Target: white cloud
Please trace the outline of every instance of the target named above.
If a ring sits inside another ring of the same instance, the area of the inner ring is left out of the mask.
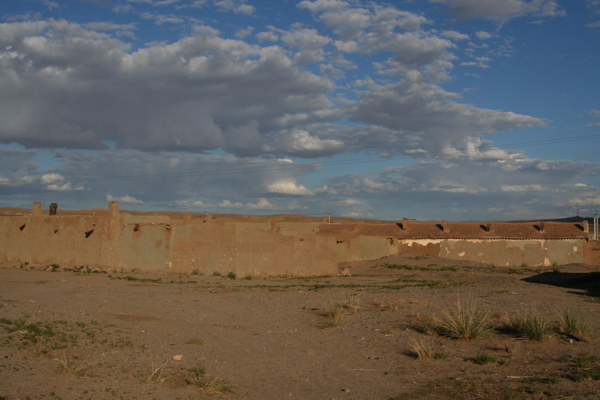
[[[254,30],[254,28],[250,26],[247,27],[243,29],[241,29],[236,32],[235,36],[241,39],[245,38],[251,34]]]
[[[179,209],[203,209],[207,207],[207,205],[201,201],[198,200],[194,201],[190,201],[184,200],[186,201],[179,201],[172,203],[172,206]]]
[[[487,40],[493,37],[489,32],[483,31],[478,31],[477,33],[476,31],[476,36],[481,40]]]
[[[267,190],[272,193],[277,193],[281,194],[294,195],[309,196],[315,194],[304,186],[292,181],[278,181],[267,185]]]
[[[541,185],[537,184],[532,184],[530,185],[502,185],[500,188],[501,191],[506,192],[522,192],[535,191],[539,192],[547,190]]]
[[[245,14],[250,15],[254,13],[256,7],[246,4],[246,0],[216,0],[215,5],[222,11],[231,11],[237,14]]]
[[[449,39],[456,40],[470,40],[469,35],[460,33],[461,32],[453,31],[443,31],[442,34],[445,37]]]
[[[331,155],[338,153],[342,153],[346,150],[343,142],[335,139],[321,139],[304,130],[299,129],[295,129],[290,131],[284,130],[280,136],[276,137],[274,142],[270,145],[273,152],[278,152],[307,158]]]
[[[438,3],[448,5],[452,13],[464,19],[482,18],[491,20],[498,23],[503,23],[510,19],[527,16],[542,17],[556,17],[565,16],[566,12],[560,9],[556,0],[505,0],[501,1],[493,0],[428,0],[432,3]]]
[[[4,50],[0,62],[0,100],[4,106],[0,109],[0,140],[34,146],[101,149],[105,140],[115,142],[118,148],[135,148],[153,151],[158,150],[204,151],[223,147],[240,151],[240,145],[251,140],[257,144],[245,150],[245,155],[257,155],[263,152],[262,142],[271,135],[278,135],[280,116],[301,114],[309,117],[304,124],[334,106],[324,94],[333,88],[333,83],[328,79],[297,68],[283,49],[275,46],[261,48],[238,40],[222,39],[216,30],[209,27],[196,27],[196,33],[170,44],[153,44],[130,53],[127,44],[107,34],[88,30],[78,24],[50,20],[45,22],[0,24],[0,44]]]
[[[218,205],[219,208],[230,209],[260,210],[276,211],[279,210],[294,210],[301,209],[305,208],[300,206],[296,203],[292,202],[285,204],[274,205],[270,201],[265,198],[261,198],[255,203],[249,203],[233,202],[229,200],[222,200]]]
[[[368,82],[364,83],[369,86],[369,90],[362,93],[363,101],[350,113],[352,120],[381,125],[404,134],[418,135],[421,139],[419,147],[431,152],[437,152],[461,147],[482,133],[490,134],[506,130],[522,128],[530,126],[542,126],[546,123],[541,119],[514,113],[478,108],[472,105],[459,103],[452,100],[458,97],[458,94],[445,91],[436,85],[406,81],[383,86],[374,85]]]
[[[141,200],[137,199],[134,197],[127,195],[126,195],[119,197],[113,196],[109,194],[109,195],[106,196],[106,200],[109,201],[117,201],[121,203],[130,204],[142,204],[145,203]]]

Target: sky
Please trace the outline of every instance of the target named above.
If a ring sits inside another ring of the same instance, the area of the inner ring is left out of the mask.
[[[30,208],[33,202],[58,203],[60,209],[106,208],[107,201],[116,200],[124,210],[270,215],[288,213],[396,220],[407,218],[423,220],[515,220],[591,216],[600,206],[600,0],[400,0],[394,1],[324,0],[4,0],[0,9],[0,206]]]

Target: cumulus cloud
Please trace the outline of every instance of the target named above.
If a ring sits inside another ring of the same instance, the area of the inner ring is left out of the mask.
[[[566,12],[559,7],[556,0],[505,0],[501,2],[494,0],[428,0],[432,3],[438,3],[448,5],[451,12],[461,18],[466,19],[482,18],[491,20],[495,22],[502,23],[510,19],[527,16],[542,17],[556,17],[565,16]]]
[[[599,198],[596,187],[578,184],[579,180],[600,174],[600,163],[584,162],[579,163],[567,160],[547,161],[520,157],[502,162],[454,160],[423,161],[399,167],[384,168],[379,175],[372,176],[349,174],[331,179],[327,185],[340,196],[376,201],[381,201],[386,204],[396,201],[398,205],[398,218],[404,215],[402,210],[409,209],[415,214],[407,216],[422,219],[445,218],[451,209],[456,216],[467,215],[474,219],[481,218],[514,219],[546,216],[555,218],[558,212],[575,197],[583,199],[581,203],[587,207]],[[518,204],[518,207],[505,207],[506,204]],[[506,164],[513,165],[509,170],[505,168]]]
[[[356,121],[378,124],[405,134],[415,135],[421,137],[421,146],[432,152],[452,151],[465,145],[469,140],[482,134],[488,134],[531,126],[542,126],[546,123],[541,119],[515,113],[478,108],[472,105],[459,103],[452,100],[458,98],[458,94],[445,91],[436,85],[407,81],[383,86],[367,82],[361,83],[369,86],[370,90],[362,93],[363,100],[351,113],[351,118]]]
[[[294,195],[299,195],[304,196],[309,195],[313,195],[313,192],[305,187],[306,186],[301,185],[296,182],[287,180],[289,181],[279,181],[271,183],[267,186],[267,191],[274,193]]]
[[[109,195],[106,196],[106,200],[109,201],[117,201],[121,203],[130,204],[142,204],[145,203],[141,200],[137,199],[134,197],[127,195],[126,195],[119,197],[113,196],[109,194]]]
[[[43,21],[0,25],[0,46],[5,49],[0,56],[0,100],[3,104],[0,114],[0,141],[21,143],[25,146],[103,149],[105,141],[113,141],[118,148],[134,148],[153,151],[166,150],[204,151],[219,148],[239,149],[240,142],[251,140],[257,142],[245,152],[260,155],[262,138],[277,134],[277,121],[280,115],[304,114],[330,109],[333,105],[324,94],[333,87],[330,80],[297,68],[281,48],[252,46],[242,41],[220,38],[214,28],[198,27],[195,34],[170,44],[153,44],[129,53],[129,45],[108,34],[89,30],[80,25],[63,21]],[[259,125],[261,132],[246,133]]]

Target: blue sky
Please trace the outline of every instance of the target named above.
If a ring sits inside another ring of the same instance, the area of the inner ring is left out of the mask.
[[[600,205],[600,0],[411,0],[390,2],[349,0],[258,1],[246,0],[10,0],[0,10],[0,205],[30,208],[33,201],[57,202],[62,209],[105,208],[107,200],[119,200],[121,209],[254,214],[292,213],[386,219],[494,220],[552,218],[592,214]]]

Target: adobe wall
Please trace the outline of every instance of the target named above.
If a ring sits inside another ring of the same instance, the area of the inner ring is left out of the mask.
[[[371,260],[398,254],[409,254],[438,256],[451,259],[473,261],[492,264],[499,266],[550,266],[554,264],[584,263],[584,245],[588,242],[582,239],[558,240],[506,240],[500,239],[490,240],[468,239],[395,239],[371,236],[348,239],[337,245],[339,262],[346,262]],[[596,263],[600,262],[600,246],[596,246]],[[394,241],[398,245],[390,246],[390,241]],[[592,264],[593,260],[589,259],[585,263]]]
[[[519,266],[523,265],[534,266],[543,266],[547,267],[556,264],[584,263],[584,239],[558,240],[468,240],[450,239],[440,242],[440,257],[458,260],[469,260],[501,266]]]
[[[338,273],[335,242],[332,238],[314,235],[319,224],[315,223],[234,222],[230,223],[215,221],[211,218],[197,219],[186,218],[173,220],[167,216],[130,215],[118,212],[118,202],[110,202],[107,216],[42,216],[35,204],[32,216],[0,217],[0,265],[7,266],[19,265],[26,262],[32,265],[43,266],[54,264],[69,268],[84,265],[91,268],[161,272],[174,271],[188,273],[194,271],[210,274],[214,272],[225,274],[233,272],[240,276],[250,275],[333,275]]]
[[[589,240],[591,241],[585,243],[584,251],[585,257],[584,263],[594,266],[600,266],[600,241]]]
[[[582,263],[600,266],[600,243],[588,240],[589,227],[585,224],[543,222],[529,223],[483,223],[423,222],[332,224],[317,222],[290,222],[254,220],[227,222],[212,217],[193,218],[189,215],[174,219],[164,215],[152,215],[119,213],[117,202],[109,202],[106,216],[77,215],[41,215],[39,203],[35,203],[31,216],[0,217],[0,266],[14,266],[25,262],[40,266],[55,264],[65,267],[86,265],[91,268],[190,273],[194,271],[207,274],[235,272],[238,276],[253,275],[333,275],[338,273],[338,263],[371,260],[398,254],[426,254],[458,260],[469,260],[504,266],[548,266],[553,264]]]

